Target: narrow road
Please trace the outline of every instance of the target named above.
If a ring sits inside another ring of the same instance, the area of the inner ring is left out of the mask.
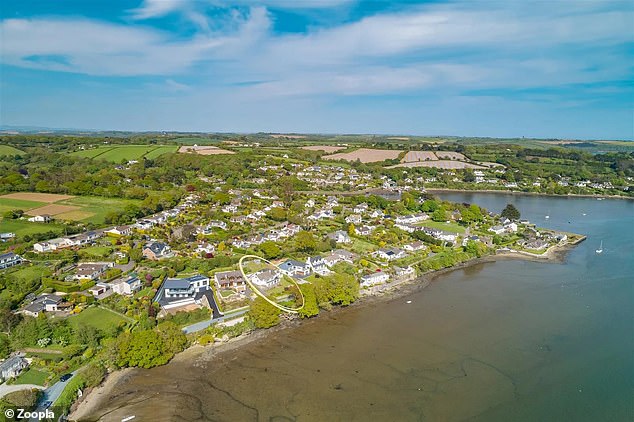
[[[231,319],[242,315],[246,313],[249,309],[242,309],[242,310],[219,317],[203,321],[187,326],[182,329],[185,334],[188,334],[200,331],[205,329],[214,323],[221,322],[227,319]]]

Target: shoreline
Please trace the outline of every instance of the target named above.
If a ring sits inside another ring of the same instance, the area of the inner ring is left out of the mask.
[[[423,192],[436,193],[481,193],[504,194],[522,196],[522,195],[529,196],[537,196],[561,198],[591,198],[614,199],[634,200],[634,197],[619,195],[595,194],[555,194],[535,192],[528,192],[508,190],[484,189],[462,189],[440,188],[425,188]]]
[[[465,269],[473,266],[507,260],[521,260],[544,263],[563,263],[566,253],[585,240],[586,235],[575,241],[561,245],[554,245],[547,249],[542,256],[520,251],[509,250],[471,259],[450,267],[429,271],[411,279],[402,280],[392,284],[377,286],[383,288],[375,293],[362,295],[352,304],[346,307],[337,307],[322,314],[322,318],[333,317],[351,307],[363,307],[379,302],[393,300],[424,289],[441,277],[455,271]],[[257,329],[226,341],[204,346],[194,344],[178,354],[168,363],[189,361],[194,362],[199,359],[209,359],[218,354],[233,350],[264,338],[270,334],[279,332],[294,328],[306,321],[299,319],[283,320],[277,326],[267,329]],[[119,384],[143,368],[125,368],[109,373],[101,384],[88,392],[71,407],[72,411],[69,416],[69,421],[84,420],[89,415],[97,413],[101,400],[101,396],[108,397],[116,389]],[[319,316],[309,319],[318,320]]]

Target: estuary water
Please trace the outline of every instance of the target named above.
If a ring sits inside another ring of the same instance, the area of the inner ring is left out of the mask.
[[[133,414],[137,421],[291,421],[634,421],[634,201],[454,193],[440,196],[454,201],[476,203],[498,213],[508,202],[514,203],[523,216],[541,226],[585,234],[589,238],[567,254],[562,264],[507,260],[471,266],[440,276],[425,289],[414,289],[406,295],[322,315],[292,328],[276,331],[238,348],[217,353],[206,350],[151,370],[138,370],[115,386],[88,419],[116,421]],[[602,239],[604,253],[594,253]]]

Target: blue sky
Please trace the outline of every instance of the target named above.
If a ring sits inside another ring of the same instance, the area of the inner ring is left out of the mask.
[[[634,7],[632,2],[486,0],[465,2],[422,1],[293,0],[141,0],[9,1],[0,9],[0,125],[67,127],[91,129],[246,132],[381,133],[397,134],[606,139],[632,139],[634,127]]]

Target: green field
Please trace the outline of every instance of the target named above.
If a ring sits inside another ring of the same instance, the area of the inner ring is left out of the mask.
[[[100,330],[107,330],[118,325],[127,320],[115,313],[105,309],[96,307],[90,307],[76,315],[69,317],[68,321],[76,330],[81,324],[91,326]]]
[[[144,156],[150,159],[155,158],[166,153],[175,152],[178,146],[144,145],[111,145],[109,146],[101,146],[91,149],[76,151],[70,154],[73,156],[104,160],[118,163],[122,161],[139,160]]]
[[[83,219],[80,221],[90,222],[98,224],[103,224],[105,215],[110,211],[116,211],[124,209],[126,205],[130,204],[141,205],[141,200],[115,198],[97,197],[75,197],[67,200],[56,202],[56,204],[67,205],[71,205],[81,207],[81,211],[92,213],[93,215]]]
[[[40,279],[42,277],[48,276],[52,274],[52,271],[48,268],[44,266],[40,265],[34,265],[32,266],[20,266],[18,270],[10,272],[8,275],[9,279],[10,279],[22,282],[27,282]]]
[[[441,222],[437,222],[429,220],[422,223],[418,224],[419,226],[428,227],[455,233],[462,234],[465,232],[465,228],[456,223],[450,222],[451,223]]]
[[[27,210],[39,207],[46,205],[46,203],[34,201],[16,199],[10,198],[0,197],[0,214],[8,211],[18,209],[23,210]]]
[[[31,235],[37,233],[43,233],[52,231],[58,234],[62,234],[63,227],[61,225],[53,223],[39,223],[29,222],[25,220],[0,219],[0,232],[10,232],[14,233],[18,236]]]
[[[37,385],[44,386],[48,377],[48,373],[34,369],[28,369],[28,370],[19,375],[15,380],[14,384],[32,384]]]
[[[9,155],[22,155],[25,153],[24,152],[18,149],[11,146],[5,145],[0,145],[0,156]]]

